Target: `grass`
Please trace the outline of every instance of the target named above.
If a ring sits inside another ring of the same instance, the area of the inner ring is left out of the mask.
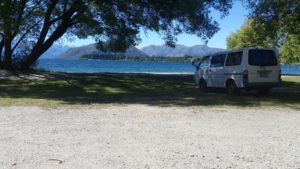
[[[287,77],[289,76],[283,78],[283,79],[286,85],[289,84],[300,85],[300,77]]]
[[[49,107],[71,105],[69,106],[116,104],[144,104],[162,106],[238,106],[257,107],[282,106],[300,109],[300,77],[290,77],[284,78],[283,84],[284,88],[273,91],[270,95],[264,96],[260,96],[253,92],[246,92],[236,96],[228,96],[224,91],[215,91],[202,94],[198,91],[197,86],[193,84],[192,77],[164,76],[125,75],[102,75],[96,78],[57,78],[53,79],[49,78],[41,80],[37,79],[14,79],[16,80],[4,79],[0,80],[0,106],[24,105],[51,106]]]

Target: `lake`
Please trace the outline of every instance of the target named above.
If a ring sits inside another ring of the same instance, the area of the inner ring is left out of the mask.
[[[108,60],[74,60],[52,59],[40,59],[34,68],[37,69],[57,72],[78,73],[88,73],[111,72],[115,73],[118,72],[126,73],[124,72],[133,73],[144,73],[148,72],[159,73],[193,73],[195,69],[190,62],[162,62],[140,61]],[[299,64],[295,65],[281,65],[282,74],[300,75],[300,65]]]

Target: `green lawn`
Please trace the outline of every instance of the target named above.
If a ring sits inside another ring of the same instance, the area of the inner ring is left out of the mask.
[[[285,84],[296,85],[300,85],[300,76],[298,77],[284,77],[283,79],[285,83]]]
[[[214,91],[203,94],[201,94],[193,83],[191,77],[161,76],[153,76],[137,75],[133,76],[125,75],[103,75],[96,78],[60,78],[39,80],[37,79],[20,79],[14,80],[4,79],[0,80],[0,106],[23,105],[54,106],[71,105],[69,106],[84,105],[124,104],[144,104],[162,106],[247,106],[251,107],[262,106],[285,106],[293,108],[300,109],[300,77],[292,77],[284,78],[283,88],[274,90],[269,96],[260,96],[253,92],[244,92],[237,96],[229,96],[223,91]]]

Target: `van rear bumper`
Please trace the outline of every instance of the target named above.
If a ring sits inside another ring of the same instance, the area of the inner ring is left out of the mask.
[[[252,89],[265,88],[280,87],[282,85],[281,82],[260,82],[258,83],[244,83],[244,88],[247,89]]]

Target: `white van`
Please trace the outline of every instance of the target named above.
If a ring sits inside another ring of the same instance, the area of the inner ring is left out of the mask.
[[[199,63],[192,63],[196,68],[194,78],[195,82],[199,87],[201,92],[205,92],[208,87],[219,88],[226,88],[229,94],[236,94],[240,89],[244,89],[248,90],[255,89],[260,93],[268,93],[272,87],[281,86],[281,73],[279,60],[278,55],[276,51],[272,49],[254,48],[245,48],[236,50],[219,52],[212,55],[206,56],[201,59]]]

